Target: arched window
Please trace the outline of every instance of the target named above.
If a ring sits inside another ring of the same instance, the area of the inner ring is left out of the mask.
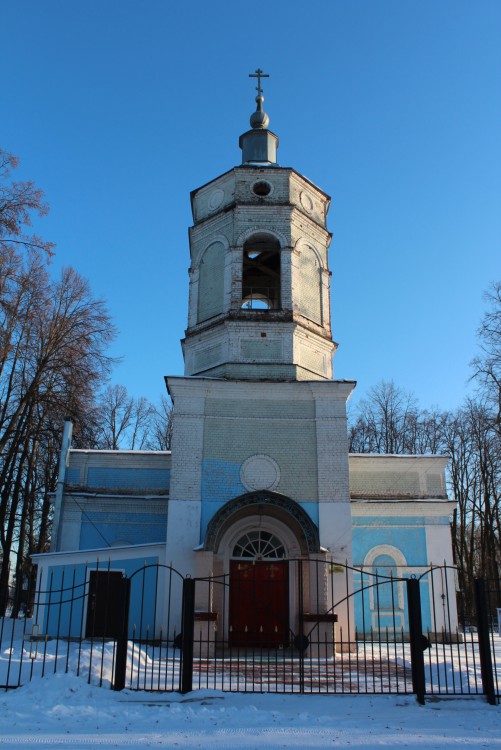
[[[264,233],[259,233],[254,235],[245,242],[243,249],[242,288],[242,308],[249,310],[275,310],[280,309],[280,244],[275,238]]]
[[[278,538],[274,535],[268,532],[261,530],[257,530],[248,533],[241,537],[234,547],[232,556],[235,558],[254,559],[283,559],[285,556],[285,548]]]

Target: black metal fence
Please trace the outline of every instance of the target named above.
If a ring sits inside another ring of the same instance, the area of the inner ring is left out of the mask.
[[[227,574],[196,579],[182,576],[170,566],[146,563],[128,576],[114,569],[111,562],[52,570],[47,580],[39,580],[30,617],[0,619],[0,687],[15,688],[36,676],[69,671],[85,676],[89,682],[121,689],[188,692],[200,688],[245,692],[307,693],[414,693],[422,703],[427,695],[485,695],[490,704],[499,701],[501,673],[501,639],[496,612],[498,582],[475,580],[475,613],[464,616],[456,569],[446,566],[434,567],[404,576],[394,569],[358,569],[322,560],[232,560]]]

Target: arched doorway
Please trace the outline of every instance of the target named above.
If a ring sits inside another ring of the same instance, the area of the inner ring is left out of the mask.
[[[267,531],[260,529],[243,534],[234,546],[230,562],[229,635],[230,645],[235,646],[273,648],[287,645],[289,640],[289,563],[285,558],[285,547],[278,537]]]
[[[205,564],[209,564],[217,580],[224,580],[227,584],[223,595],[222,586],[215,586],[213,606],[222,616],[221,624],[230,645],[241,647],[275,648],[289,644],[291,633],[298,627],[298,591],[296,570],[299,559],[306,561],[320,554],[318,528],[303,508],[290,498],[270,490],[257,490],[238,497],[225,504],[208,523],[204,543]],[[305,579],[305,592],[309,583]]]

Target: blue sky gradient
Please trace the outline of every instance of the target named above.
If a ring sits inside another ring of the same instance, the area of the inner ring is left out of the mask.
[[[135,396],[144,395],[155,402],[164,391],[163,375],[184,372],[180,344],[187,321],[189,192],[241,162],[238,136],[247,129],[256,91],[248,74],[259,66],[272,76],[264,82],[265,108],[280,142],[277,161],[302,173],[333,197],[330,213],[333,333],[340,346],[335,358],[335,377],[359,380],[355,401],[383,377],[415,393],[422,407],[455,408],[471,390],[469,362],[477,351],[476,333],[484,308],[483,291],[500,276],[501,200],[501,3],[497,0],[319,0],[315,3],[275,0],[265,3],[137,0],[21,1],[3,4],[1,57],[3,72],[0,145],[22,158],[17,178],[34,180],[45,192],[52,211],[36,228],[57,245],[53,271],[70,264],[89,279],[94,293],[106,299],[120,333],[112,353],[124,357],[112,376]]]

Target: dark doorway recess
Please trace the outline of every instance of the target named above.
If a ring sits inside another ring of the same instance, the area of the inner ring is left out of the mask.
[[[104,637],[109,638],[117,638],[121,633],[124,608],[124,589],[122,585],[123,573],[115,571],[90,571],[89,586],[89,593],[86,624],[86,638]]]

